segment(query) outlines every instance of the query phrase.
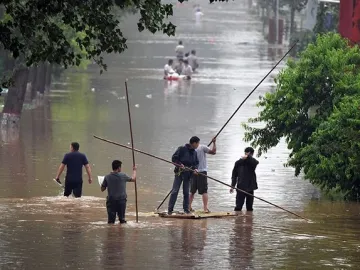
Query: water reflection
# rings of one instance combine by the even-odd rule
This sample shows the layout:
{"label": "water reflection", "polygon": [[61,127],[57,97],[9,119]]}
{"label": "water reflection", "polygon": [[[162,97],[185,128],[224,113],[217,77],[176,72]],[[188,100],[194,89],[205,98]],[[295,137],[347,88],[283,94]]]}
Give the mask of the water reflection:
{"label": "water reflection", "polygon": [[177,225],[181,225],[181,228],[175,226],[169,229],[170,248],[171,248],[170,256],[170,260],[171,264],[180,267],[180,269],[191,269],[196,266],[199,266],[199,263],[203,262],[204,258],[204,249],[206,244],[207,228],[207,219],[201,220],[185,220]]}
{"label": "water reflection", "polygon": [[120,226],[108,226],[106,229],[106,235],[103,243],[102,244],[102,249],[101,264],[103,267],[103,269],[120,269],[125,266],[125,251],[128,247],[127,242],[125,236],[125,229]]}
{"label": "water reflection", "polygon": [[229,259],[232,269],[253,269],[253,264],[252,264],[254,248],[253,243],[253,217],[252,213],[249,213],[245,215],[239,215],[235,220],[234,226],[232,232],[230,233]]}
{"label": "water reflection", "polygon": [[83,229],[80,223],[64,227],[62,230],[62,239],[61,243],[62,247],[60,254],[60,261],[66,268],[81,269],[84,262],[82,261],[83,243]]}

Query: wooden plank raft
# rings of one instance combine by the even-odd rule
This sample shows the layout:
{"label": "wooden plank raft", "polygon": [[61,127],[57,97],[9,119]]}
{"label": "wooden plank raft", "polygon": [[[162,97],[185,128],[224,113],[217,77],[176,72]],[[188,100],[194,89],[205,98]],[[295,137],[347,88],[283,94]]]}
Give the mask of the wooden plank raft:
{"label": "wooden plank raft", "polygon": [[174,212],[170,215],[169,216],[167,212],[164,212],[158,213],[159,217],[166,218],[185,219],[196,219],[213,218],[217,218],[232,217],[237,216],[237,214],[233,212],[215,212],[205,213],[201,211],[197,211],[199,212],[193,212],[189,214],[186,214],[182,212]]}

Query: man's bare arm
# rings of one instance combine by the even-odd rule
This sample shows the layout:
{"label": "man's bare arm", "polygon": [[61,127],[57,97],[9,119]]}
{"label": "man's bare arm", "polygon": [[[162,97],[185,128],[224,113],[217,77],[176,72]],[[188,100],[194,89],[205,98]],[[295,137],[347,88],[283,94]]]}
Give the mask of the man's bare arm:
{"label": "man's bare arm", "polygon": [[102,186],[101,185],[101,190],[103,193],[106,189],[106,187]]}
{"label": "man's bare arm", "polygon": [[216,153],[216,138],[213,138],[212,142],[213,144],[212,143],[212,148],[208,153],[208,154],[215,155]]}
{"label": "man's bare arm", "polygon": [[89,164],[86,164],[85,167],[87,174],[89,179],[88,180],[91,185],[92,182],[91,169]]}
{"label": "man's bare arm", "polygon": [[130,183],[131,182],[135,182],[136,180],[136,169],[137,169],[135,165],[133,168],[133,173],[131,179]]}
{"label": "man's bare arm", "polygon": [[57,176],[56,174],[56,179],[59,179],[61,175],[64,170],[65,166],[65,164],[61,163],[61,164],[58,169]]}

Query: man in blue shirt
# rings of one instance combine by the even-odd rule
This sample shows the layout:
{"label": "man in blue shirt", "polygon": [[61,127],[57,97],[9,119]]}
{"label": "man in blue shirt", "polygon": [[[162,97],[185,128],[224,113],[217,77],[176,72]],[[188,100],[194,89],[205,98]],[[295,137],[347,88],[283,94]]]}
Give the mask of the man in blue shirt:
{"label": "man in blue shirt", "polygon": [[72,192],[75,198],[81,197],[82,193],[82,187],[83,183],[82,176],[82,168],[84,165],[89,178],[88,181],[90,185],[92,183],[91,170],[87,159],[84,154],[79,152],[79,143],[73,142],[70,147],[70,152],[65,155],[62,162],[60,166],[56,177],[56,181],[61,184],[59,179],[66,165],[67,169],[65,180],[64,196],[69,197]]}

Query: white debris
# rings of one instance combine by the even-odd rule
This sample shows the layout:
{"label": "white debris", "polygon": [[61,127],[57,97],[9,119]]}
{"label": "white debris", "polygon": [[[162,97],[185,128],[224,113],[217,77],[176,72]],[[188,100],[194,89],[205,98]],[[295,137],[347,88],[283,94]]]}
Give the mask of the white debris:
{"label": "white debris", "polygon": [[95,88],[92,88],[91,91],[94,92],[95,92]]}
{"label": "white debris", "polygon": [[150,94],[145,96],[150,99],[152,98],[152,94]]}
{"label": "white debris", "polygon": [[139,108],[139,104],[135,104],[135,107],[138,108]]}

